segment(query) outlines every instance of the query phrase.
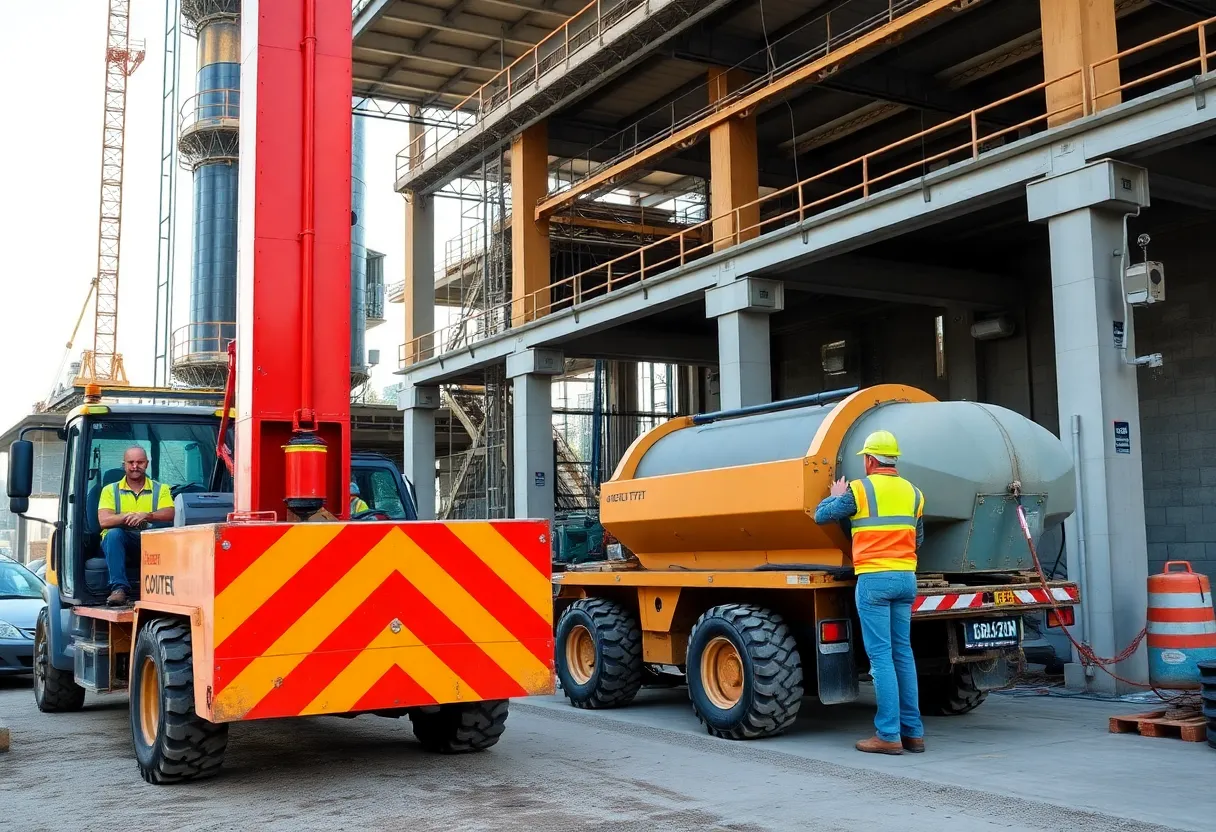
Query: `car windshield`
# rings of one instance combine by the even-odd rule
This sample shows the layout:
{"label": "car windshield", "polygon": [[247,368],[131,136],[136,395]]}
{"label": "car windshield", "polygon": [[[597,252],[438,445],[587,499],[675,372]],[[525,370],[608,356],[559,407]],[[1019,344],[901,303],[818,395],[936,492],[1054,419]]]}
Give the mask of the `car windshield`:
{"label": "car windshield", "polygon": [[39,578],[22,566],[14,562],[0,561],[0,599],[7,598],[42,598],[42,583]]}

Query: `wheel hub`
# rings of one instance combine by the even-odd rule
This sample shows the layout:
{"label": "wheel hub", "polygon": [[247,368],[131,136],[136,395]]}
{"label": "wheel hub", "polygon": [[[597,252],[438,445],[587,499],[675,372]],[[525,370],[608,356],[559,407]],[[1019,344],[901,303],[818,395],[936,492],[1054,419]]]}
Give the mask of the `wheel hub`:
{"label": "wheel hub", "polygon": [[160,710],[160,686],[156,667],[151,657],[145,657],[140,669],[140,727],[143,740],[148,747],[155,744],[159,730]]}
{"label": "wheel hub", "polygon": [[586,626],[580,624],[573,627],[567,638],[565,649],[566,666],[574,682],[579,685],[585,685],[591,680],[595,670],[595,649],[594,638]]}
{"label": "wheel hub", "polygon": [[707,697],[714,706],[723,710],[730,710],[742,699],[744,683],[744,672],[742,659],[735,645],[728,639],[721,635],[711,640],[702,653],[700,665],[702,682]]}

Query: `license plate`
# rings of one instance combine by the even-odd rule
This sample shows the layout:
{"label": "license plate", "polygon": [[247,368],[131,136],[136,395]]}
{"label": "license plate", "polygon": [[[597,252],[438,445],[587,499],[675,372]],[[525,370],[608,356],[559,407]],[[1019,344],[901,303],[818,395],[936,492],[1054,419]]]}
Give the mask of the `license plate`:
{"label": "license plate", "polygon": [[969,649],[988,649],[1015,646],[1019,645],[1020,629],[1019,624],[1020,620],[1016,618],[997,618],[995,619],[975,620],[963,622],[964,638],[964,648]]}
{"label": "license plate", "polygon": [[994,601],[996,605],[1015,605],[1019,604],[1019,600],[1017,596],[1014,592],[1005,590],[1006,591],[998,590],[994,592]]}

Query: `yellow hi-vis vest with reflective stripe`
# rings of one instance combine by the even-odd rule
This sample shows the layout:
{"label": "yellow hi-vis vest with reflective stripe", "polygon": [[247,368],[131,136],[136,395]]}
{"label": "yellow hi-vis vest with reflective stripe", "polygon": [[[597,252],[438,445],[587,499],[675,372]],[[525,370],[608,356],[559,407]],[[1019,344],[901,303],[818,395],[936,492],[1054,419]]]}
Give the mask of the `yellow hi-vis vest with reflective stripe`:
{"label": "yellow hi-vis vest with reflective stripe", "polygon": [[849,483],[858,510],[850,517],[854,573],[859,574],[886,571],[915,571],[917,563],[916,546],[916,521],[923,516],[924,495],[908,481],[894,474],[876,474]]}

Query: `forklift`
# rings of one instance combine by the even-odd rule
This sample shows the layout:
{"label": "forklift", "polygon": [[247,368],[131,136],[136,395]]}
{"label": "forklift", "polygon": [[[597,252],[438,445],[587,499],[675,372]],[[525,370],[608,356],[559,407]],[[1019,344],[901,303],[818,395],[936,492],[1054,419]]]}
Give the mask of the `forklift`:
{"label": "forklift", "polygon": [[[434,522],[411,519],[404,481],[378,488],[374,460],[351,455],[349,390],[350,294],[351,15],[341,0],[244,0],[241,89],[260,91],[242,98],[237,338],[227,400],[219,412],[177,406],[155,417],[127,406],[88,400],[63,429],[69,452],[48,580],[48,603],[36,633],[35,694],[44,712],[79,709],[86,691],[128,690],[133,754],[145,782],[167,784],[215,775],[222,766],[230,725],[247,720],[321,715],[409,717],[416,740],[429,751],[455,753],[487,749],[503,734],[510,698],[554,692],[550,527],[546,520]],[[97,591],[105,577],[97,548],[96,504],[127,448],[137,443],[148,451],[150,478],[172,485],[173,527],[142,530],[138,563],[127,564],[139,596],[126,606],[106,606]],[[16,514],[28,513],[33,471],[33,445],[22,437],[10,447],[9,506]],[[369,509],[352,518],[348,490],[353,477]]]}

